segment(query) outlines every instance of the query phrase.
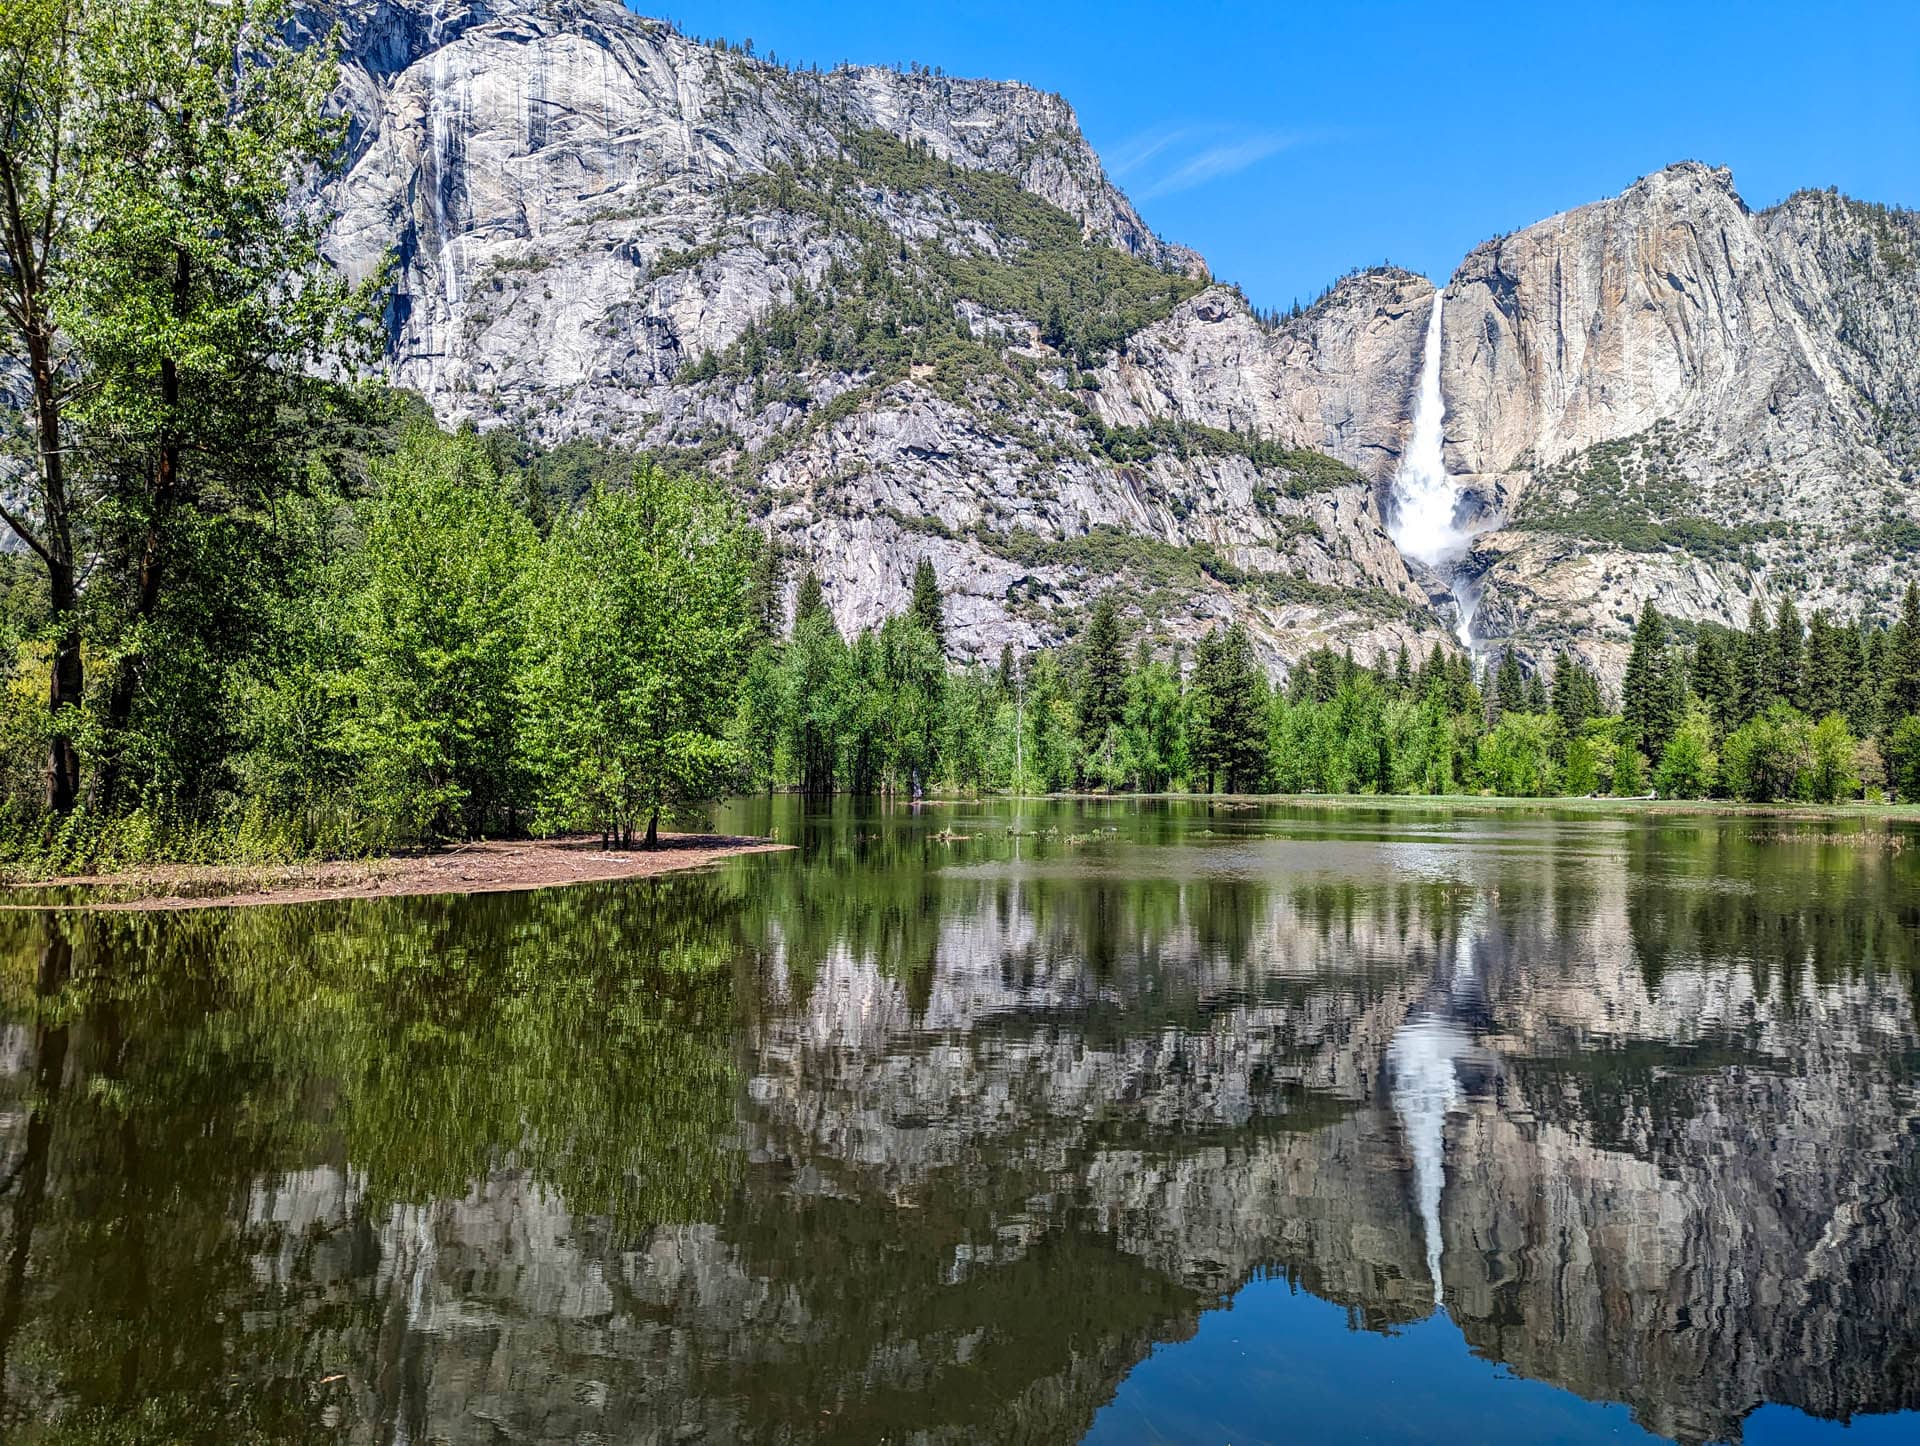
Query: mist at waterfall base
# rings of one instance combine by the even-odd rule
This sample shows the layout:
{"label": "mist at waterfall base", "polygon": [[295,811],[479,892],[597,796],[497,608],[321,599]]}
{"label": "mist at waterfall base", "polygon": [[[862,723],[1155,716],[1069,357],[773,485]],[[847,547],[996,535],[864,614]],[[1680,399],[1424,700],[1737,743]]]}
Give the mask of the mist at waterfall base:
{"label": "mist at waterfall base", "polygon": [[1414,401],[1409,443],[1393,478],[1389,536],[1403,556],[1435,572],[1447,582],[1455,604],[1455,634],[1464,647],[1473,648],[1472,625],[1480,594],[1478,582],[1461,567],[1478,528],[1460,521],[1461,487],[1447,474],[1443,457],[1445,408],[1440,381],[1444,293],[1436,290],[1425,336],[1422,365]]}

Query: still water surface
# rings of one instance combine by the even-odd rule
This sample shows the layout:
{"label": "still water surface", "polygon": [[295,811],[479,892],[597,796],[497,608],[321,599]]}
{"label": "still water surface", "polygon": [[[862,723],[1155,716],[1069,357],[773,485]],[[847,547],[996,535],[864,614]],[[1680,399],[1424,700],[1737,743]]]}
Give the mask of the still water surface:
{"label": "still water surface", "polygon": [[729,804],[716,822],[800,844],[694,875],[532,894],[151,915],[0,915],[0,1425],[9,1440],[1043,1442],[1920,1440],[1920,828],[1899,824],[1165,804],[965,805],[910,811],[777,800]]}

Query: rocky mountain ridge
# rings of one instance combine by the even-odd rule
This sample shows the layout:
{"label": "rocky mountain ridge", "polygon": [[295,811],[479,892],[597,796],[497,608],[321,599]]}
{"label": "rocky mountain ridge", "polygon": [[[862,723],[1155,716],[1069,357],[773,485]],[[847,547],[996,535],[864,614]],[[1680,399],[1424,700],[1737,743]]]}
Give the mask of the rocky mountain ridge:
{"label": "rocky mountain ridge", "polygon": [[[607,0],[310,0],[297,22],[310,35],[338,22],[346,47],[340,98],[356,119],[347,172],[327,189],[333,257],[356,275],[395,255],[390,376],[426,395],[442,418],[643,446],[728,477],[792,556],[818,569],[843,627],[867,626],[902,604],[914,562],[929,555],[951,595],[955,649],[975,658],[1071,636],[1092,594],[1118,585],[1145,630],[1182,642],[1225,616],[1245,617],[1276,668],[1313,646],[1449,645],[1456,620],[1446,587],[1401,557],[1386,532],[1434,287],[1402,271],[1350,275],[1303,315],[1270,325],[1187,250],[1158,240],[1105,175],[1064,100],[1022,86],[868,67],[803,72],[695,41]],[[1562,646],[1615,673],[1631,616],[1648,596],[1680,619],[1734,621],[1784,587],[1837,611],[1887,607],[1918,544],[1920,220],[1816,191],[1752,212],[1723,171],[1683,162],[1598,202],[1477,247],[1445,288],[1441,364],[1448,469],[1488,525],[1467,564],[1480,581],[1474,640],[1541,660]]]}

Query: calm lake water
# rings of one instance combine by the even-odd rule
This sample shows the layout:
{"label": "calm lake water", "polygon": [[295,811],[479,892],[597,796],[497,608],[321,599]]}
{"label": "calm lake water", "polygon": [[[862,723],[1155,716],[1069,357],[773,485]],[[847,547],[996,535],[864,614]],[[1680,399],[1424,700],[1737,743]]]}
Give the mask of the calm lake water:
{"label": "calm lake water", "polygon": [[476,1442],[1064,1442],[1920,1440],[1920,827],[1433,808],[1242,808],[1196,803],[837,807],[732,803],[716,822],[801,845],[693,875],[533,894],[152,915],[0,915],[0,1390],[8,1440]]}

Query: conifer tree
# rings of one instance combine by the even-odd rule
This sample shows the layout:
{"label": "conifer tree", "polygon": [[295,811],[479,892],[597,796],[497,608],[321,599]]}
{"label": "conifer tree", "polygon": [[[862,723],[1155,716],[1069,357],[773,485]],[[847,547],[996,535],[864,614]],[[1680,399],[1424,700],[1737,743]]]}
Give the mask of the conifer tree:
{"label": "conifer tree", "polygon": [[1488,719],[1490,726],[1506,713],[1524,711],[1526,706],[1525,683],[1516,655],[1510,647],[1504,650],[1488,698]]}
{"label": "conifer tree", "polygon": [[1804,710],[1805,650],[1802,623],[1792,597],[1782,597],[1777,613],[1773,642],[1775,673],[1774,693],[1779,700]]}
{"label": "conifer tree", "polygon": [[1689,680],[1691,691],[1698,698],[1716,727],[1724,733],[1737,725],[1739,685],[1736,670],[1737,638],[1714,626],[1703,626],[1690,661]]}
{"label": "conifer tree", "polygon": [[1667,644],[1667,627],[1651,600],[1647,601],[1637,623],[1622,688],[1622,715],[1626,741],[1652,759],[1659,759],[1679,720],[1681,699]]}
{"label": "conifer tree", "polygon": [[1920,585],[1910,582],[1904,594],[1900,616],[1884,641],[1882,668],[1884,679],[1885,715],[1890,724],[1920,713]]}
{"label": "conifer tree", "polygon": [[1778,669],[1772,631],[1763,605],[1757,597],[1751,603],[1747,628],[1740,639],[1737,666],[1739,689],[1737,721],[1743,723],[1761,714],[1778,699],[1777,686]]}
{"label": "conifer tree", "polygon": [[913,578],[909,616],[933,637],[942,655],[946,653],[946,632],[943,602],[936,574],[930,560],[923,556],[917,563]]}
{"label": "conifer tree", "polygon": [[823,587],[815,570],[810,567],[803,575],[797,587],[794,607],[793,630],[797,636],[802,622],[829,611],[825,600]]}
{"label": "conifer tree", "polygon": [[1126,668],[1117,609],[1110,591],[1096,599],[1081,646],[1079,699],[1078,704],[1080,736],[1083,750],[1089,754],[1099,747],[1111,727],[1120,721],[1126,698]]}
{"label": "conifer tree", "polygon": [[747,606],[753,641],[757,644],[777,640],[785,634],[784,598],[778,544],[770,538],[762,538],[756,544],[747,586]]}
{"label": "conifer tree", "polygon": [[1849,630],[1833,628],[1823,609],[1816,609],[1808,623],[1803,693],[1803,708],[1817,719],[1832,713],[1845,713],[1849,673]]}
{"label": "conifer tree", "polygon": [[1545,682],[1538,670],[1528,675],[1526,690],[1526,712],[1544,715],[1549,711],[1549,703]]}
{"label": "conifer tree", "polygon": [[1569,738],[1578,734],[1588,719],[1601,713],[1597,682],[1591,673],[1569,654],[1561,653],[1556,657],[1551,694],[1551,708]]}

